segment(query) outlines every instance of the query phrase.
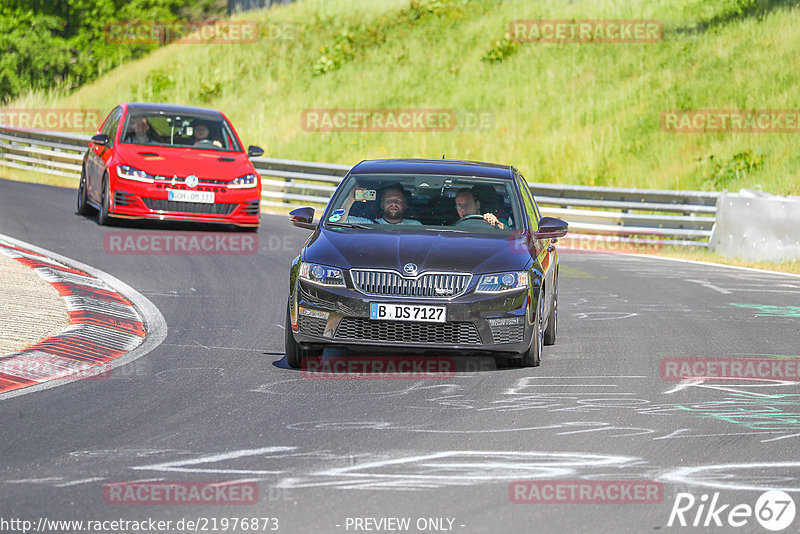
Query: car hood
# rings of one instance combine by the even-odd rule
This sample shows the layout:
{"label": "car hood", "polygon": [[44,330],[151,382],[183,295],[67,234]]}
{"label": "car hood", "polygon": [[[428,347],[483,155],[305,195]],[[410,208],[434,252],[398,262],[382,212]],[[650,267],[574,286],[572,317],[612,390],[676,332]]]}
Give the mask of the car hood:
{"label": "car hood", "polygon": [[403,273],[403,266],[408,263],[416,264],[420,273],[427,271],[446,271],[482,273],[521,270],[526,269],[531,261],[531,256],[518,235],[486,235],[455,232],[438,232],[431,230],[396,231],[376,229],[372,230],[319,228],[304,250],[303,260],[346,269],[361,268],[392,269]]}
{"label": "car hood", "polygon": [[154,175],[169,177],[176,175],[180,177],[193,174],[202,179],[230,180],[254,172],[253,167],[245,153],[226,152],[186,148],[131,145],[127,145],[120,143],[117,150],[120,164],[126,164]]}

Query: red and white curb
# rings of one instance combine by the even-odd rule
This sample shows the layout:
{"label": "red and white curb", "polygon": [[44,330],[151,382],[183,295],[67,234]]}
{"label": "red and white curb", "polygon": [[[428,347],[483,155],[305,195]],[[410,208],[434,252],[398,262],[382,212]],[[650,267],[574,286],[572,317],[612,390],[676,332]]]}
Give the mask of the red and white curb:
{"label": "red and white curb", "polygon": [[107,274],[56,254],[0,234],[0,254],[10,257],[29,267],[40,277],[51,284],[65,301],[70,318],[68,327],[55,336],[34,344],[18,352],[0,356],[0,398],[36,391],[82,379],[104,379],[110,376],[112,369],[142,356],[160,343],[166,336],[166,324],[155,306],[133,289]]}

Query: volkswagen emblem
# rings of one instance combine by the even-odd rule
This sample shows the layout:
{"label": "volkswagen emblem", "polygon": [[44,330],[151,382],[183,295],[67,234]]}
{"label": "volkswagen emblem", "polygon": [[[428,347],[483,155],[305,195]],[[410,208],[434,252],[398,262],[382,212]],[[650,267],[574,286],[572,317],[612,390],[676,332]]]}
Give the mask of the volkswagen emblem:
{"label": "volkswagen emblem", "polygon": [[199,181],[197,177],[194,175],[190,175],[186,177],[185,181],[185,185],[190,188],[193,188],[197,186]]}
{"label": "volkswagen emblem", "polygon": [[403,271],[406,275],[410,276],[414,276],[418,273],[418,268],[416,264],[412,263],[408,263],[403,266]]}

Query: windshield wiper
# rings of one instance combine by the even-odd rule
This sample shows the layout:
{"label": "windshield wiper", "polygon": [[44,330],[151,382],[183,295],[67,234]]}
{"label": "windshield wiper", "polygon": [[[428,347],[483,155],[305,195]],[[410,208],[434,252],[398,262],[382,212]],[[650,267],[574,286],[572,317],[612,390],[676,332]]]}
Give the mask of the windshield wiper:
{"label": "windshield wiper", "polygon": [[335,226],[347,228],[370,229],[372,229],[372,227],[365,226],[360,224],[350,223],[329,222],[325,225],[328,226]]}

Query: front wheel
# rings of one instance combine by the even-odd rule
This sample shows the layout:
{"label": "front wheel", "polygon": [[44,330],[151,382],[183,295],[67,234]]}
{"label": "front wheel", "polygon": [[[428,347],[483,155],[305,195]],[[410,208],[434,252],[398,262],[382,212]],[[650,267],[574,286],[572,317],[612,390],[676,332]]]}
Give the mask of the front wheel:
{"label": "front wheel", "polygon": [[288,307],[287,308],[285,326],[285,345],[286,363],[290,368],[297,369],[301,367],[303,356],[303,351],[300,345],[296,341],[292,333],[292,327],[290,315]]}
{"label": "front wheel", "polygon": [[320,348],[305,348],[297,342],[292,334],[292,328],[289,308],[287,307],[285,326],[285,346],[286,362],[289,367],[295,369],[301,368],[304,360],[312,359],[321,357],[324,349]]}
{"label": "front wheel", "polygon": [[556,341],[557,325],[558,289],[557,275],[554,285],[554,291],[551,312],[548,319],[548,325],[544,333],[544,345],[550,346],[555,344]]}
{"label": "front wheel", "polygon": [[533,334],[530,347],[526,352],[522,353],[521,363],[523,367],[539,367],[543,350],[543,322],[544,298],[543,294],[539,296]]}
{"label": "front wheel", "polygon": [[98,223],[101,225],[111,225],[111,218],[109,215],[110,200],[109,181],[107,174],[103,181],[100,203],[100,209],[98,215]]}
{"label": "front wheel", "polygon": [[82,167],[81,175],[79,184],[77,200],[77,213],[84,216],[89,214],[91,210],[88,204],[88,196],[85,167]]}

